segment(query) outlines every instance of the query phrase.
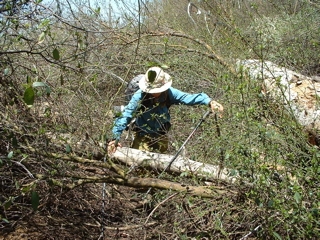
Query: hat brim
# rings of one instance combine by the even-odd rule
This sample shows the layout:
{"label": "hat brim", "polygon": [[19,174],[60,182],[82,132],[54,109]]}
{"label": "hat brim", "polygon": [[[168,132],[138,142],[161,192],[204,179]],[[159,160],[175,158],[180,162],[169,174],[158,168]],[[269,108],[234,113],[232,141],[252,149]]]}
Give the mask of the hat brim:
{"label": "hat brim", "polygon": [[165,91],[170,88],[172,84],[172,80],[169,74],[165,73],[165,78],[169,81],[162,86],[158,88],[149,88],[146,83],[146,80],[147,79],[143,78],[139,81],[139,87],[143,92],[150,93],[160,93]]}

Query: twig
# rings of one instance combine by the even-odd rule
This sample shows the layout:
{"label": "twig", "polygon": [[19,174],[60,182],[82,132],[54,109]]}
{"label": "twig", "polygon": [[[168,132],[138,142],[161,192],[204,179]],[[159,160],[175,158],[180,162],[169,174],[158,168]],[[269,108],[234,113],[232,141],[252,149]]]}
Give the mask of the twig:
{"label": "twig", "polygon": [[[224,158],[225,158],[224,154],[224,150],[220,147],[219,152],[220,150],[220,159],[219,168],[218,177],[220,178],[221,171],[223,170],[224,166]],[[215,113],[214,116],[216,128],[217,134],[219,141],[221,141],[221,133],[220,126],[218,120],[217,113]]]}
{"label": "twig", "polygon": [[[102,191],[102,202],[101,217],[102,218],[101,223],[101,235],[99,235],[103,238],[101,239],[104,239],[104,223],[105,207],[105,196],[106,184],[104,181]],[[104,157],[104,163],[106,163],[106,154]]]}
{"label": "twig", "polygon": [[203,41],[198,38],[194,38],[193,36],[179,32],[171,32],[167,33],[157,32],[149,32],[149,34],[144,37],[151,36],[172,36],[174,37],[187,39],[192,41],[202,46],[214,57],[210,58],[218,61],[218,63],[227,68],[233,75],[237,75],[236,70],[234,66],[229,64],[223,57],[215,53],[215,52],[210,45]]}
{"label": "twig", "polygon": [[148,216],[144,224],[148,224],[147,223],[149,219],[158,207],[164,203],[178,194],[179,193],[174,193],[174,194],[168,197],[158,204],[151,212]]}
{"label": "twig", "polygon": [[238,240],[244,240],[254,232],[258,230],[261,226],[262,225],[258,225],[257,227],[247,234]]}
{"label": "twig", "polygon": [[[121,227],[110,227],[104,226],[104,229],[109,230],[121,231],[125,231],[138,228],[143,227],[149,227],[157,224],[157,222],[151,222],[146,224],[141,225],[143,224],[132,225]],[[100,224],[96,225],[89,223],[85,223],[85,225],[93,227],[101,227],[101,225]]]}
{"label": "twig", "polygon": [[[192,3],[190,1],[188,5],[187,12],[189,17],[196,26],[197,26],[196,22],[194,20],[191,15],[191,11],[190,11],[193,6],[196,8],[197,8],[197,9],[199,12],[198,8]],[[198,11],[197,13],[198,15]]]}
{"label": "twig", "polygon": [[[28,174],[31,178],[35,178],[31,172],[20,162],[11,160],[11,162],[12,162],[22,167]],[[22,162],[25,158],[21,160]]]}

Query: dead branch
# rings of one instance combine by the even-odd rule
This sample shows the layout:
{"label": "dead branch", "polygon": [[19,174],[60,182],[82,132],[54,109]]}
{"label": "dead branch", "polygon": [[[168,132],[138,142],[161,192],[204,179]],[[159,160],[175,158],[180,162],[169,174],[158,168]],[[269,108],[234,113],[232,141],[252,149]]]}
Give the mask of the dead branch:
{"label": "dead branch", "polygon": [[110,158],[107,158],[109,162],[103,162],[95,160],[88,159],[80,157],[74,154],[68,154],[70,155],[63,154],[59,154],[46,152],[34,149],[33,147],[29,146],[28,145],[28,150],[32,152],[43,156],[52,158],[57,159],[74,162],[84,164],[88,164],[101,168],[106,168],[111,170],[123,177],[125,176],[125,174],[124,170],[117,165],[112,162]]}
{"label": "dead branch", "polygon": [[[149,223],[141,224],[125,226],[121,227],[110,227],[104,226],[103,228],[107,230],[122,231],[127,231],[133,229],[146,227],[150,227],[159,224],[156,222],[151,222]],[[89,223],[85,223],[85,225],[93,227],[99,227],[100,229],[101,225],[100,224],[96,225]]]}
{"label": "dead branch", "polygon": [[227,68],[232,73],[236,75],[236,72],[234,67],[233,67],[225,61],[222,57],[215,53],[215,52],[208,44],[201,40],[189,35],[179,32],[164,32],[166,33],[160,32],[150,32],[149,35],[154,36],[171,36],[183,38],[193,41],[202,46],[210,52],[203,55],[208,55],[213,56],[214,59],[223,66]]}
{"label": "dead branch", "polygon": [[227,63],[227,61],[220,56],[212,49],[210,45],[199,39],[193,37],[193,36],[185,34],[186,33],[169,31],[167,32],[149,32],[144,35],[139,36],[139,38],[134,39],[127,43],[132,43],[140,40],[141,38],[151,36],[171,36],[188,39],[204,47],[208,52],[204,52],[191,49],[191,51],[193,51],[208,57],[211,59],[215,60],[220,64],[225,67],[232,73],[236,76],[236,69],[231,65]]}
{"label": "dead branch", "polygon": [[[68,180],[64,180],[52,178],[45,175],[39,174],[35,174],[36,178],[40,180],[45,180],[56,186],[67,189],[73,189],[81,185],[91,183],[105,183],[114,184],[137,188],[142,188],[146,189],[150,188],[154,188],[162,190],[171,190],[181,192],[186,194],[193,195],[206,198],[211,198],[216,197],[219,195],[224,195],[232,191],[222,190],[219,186],[219,189],[212,186],[196,186],[186,185],[179,183],[175,183],[170,181],[152,178],[142,178],[136,177],[124,178],[108,176],[102,176],[104,177],[96,176],[91,176],[82,177],[71,175],[65,175],[65,177],[68,177]],[[72,183],[70,183],[70,179],[74,179]]]}
{"label": "dead branch", "polygon": [[[189,172],[199,177],[204,178],[210,180],[217,179],[226,181],[232,183],[240,179],[240,177],[235,170],[224,168],[217,166],[194,161],[189,159],[183,158],[180,155],[172,164],[169,171],[178,173],[185,172]],[[132,166],[143,167],[147,167],[152,168],[158,170],[164,170],[170,162],[172,158],[171,155],[148,152],[142,151],[135,149],[123,147],[122,148],[118,148],[116,152],[111,156],[126,164]]]}
{"label": "dead branch", "polygon": [[159,203],[151,212],[148,216],[147,219],[146,219],[144,224],[148,224],[147,223],[149,219],[153,214],[158,207],[164,203],[178,194],[179,193],[174,193],[176,194],[173,194],[168,197]]}

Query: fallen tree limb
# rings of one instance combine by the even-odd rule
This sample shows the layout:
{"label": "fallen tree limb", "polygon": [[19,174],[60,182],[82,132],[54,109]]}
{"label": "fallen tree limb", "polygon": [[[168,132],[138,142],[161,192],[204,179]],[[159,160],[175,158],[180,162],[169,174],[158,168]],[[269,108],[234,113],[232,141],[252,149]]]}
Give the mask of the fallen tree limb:
{"label": "fallen tree limb", "polygon": [[[220,195],[224,195],[228,193],[235,193],[234,191],[224,190],[220,188],[216,188],[213,186],[194,186],[177,183],[165,180],[158,179],[152,178],[142,178],[136,177],[124,178],[108,176],[88,176],[84,177],[74,176],[69,176],[65,175],[64,177],[68,177],[68,180],[58,179],[49,177],[45,175],[40,174],[36,174],[36,178],[40,180],[47,180],[52,184],[59,187],[69,189],[73,189],[81,185],[89,183],[105,183],[114,184],[137,188],[143,188],[147,189],[151,187],[154,188],[164,190],[171,190],[181,192],[186,194],[193,195],[206,198],[211,198],[216,197]],[[71,178],[72,182],[70,184]]]}
{"label": "fallen tree limb", "polygon": [[[199,177],[204,178],[209,180],[218,179],[233,183],[240,178],[237,171],[225,168],[220,169],[220,166],[217,166],[194,161],[189,159],[183,158],[180,155],[172,164],[169,171],[178,173],[185,172],[189,172]],[[159,170],[164,170],[170,162],[172,158],[171,155],[155,153],[142,151],[135,149],[123,147],[118,149],[112,156],[122,162],[131,166],[147,167]]]}
{"label": "fallen tree limb", "polygon": [[[150,178],[128,177],[122,168],[113,163],[111,159],[108,156],[109,162],[103,162],[84,158],[74,155],[76,154],[60,154],[50,153],[32,148],[29,143],[27,149],[32,152],[46,157],[84,164],[84,165],[89,164],[98,167],[107,168],[111,170],[116,174],[105,176],[84,176],[64,174],[62,179],[59,179],[59,176],[52,177],[44,174],[36,174],[35,177],[39,180],[44,180],[55,186],[68,189],[73,189],[79,186],[89,183],[105,183],[114,184],[137,188],[143,188],[147,189],[152,188],[182,192],[186,194],[209,198],[217,197],[217,195],[224,195],[231,192],[231,191],[224,190],[219,187],[209,186],[192,186],[160,179]],[[204,164],[190,160],[182,159],[179,156],[171,166],[170,171],[189,171],[197,175],[207,179],[213,178],[215,176],[228,181],[233,182],[237,179],[234,177],[229,176],[230,171],[227,169],[221,169],[217,166]],[[131,159],[131,163],[127,161],[126,164],[137,166],[138,161],[143,164],[155,162],[164,169],[171,160],[171,156],[163,154],[149,153],[133,149],[123,147],[118,149],[125,152],[120,153],[120,150],[116,151],[115,155],[121,162],[121,157],[117,155],[126,156],[122,159]],[[165,161],[161,162],[157,162],[157,158],[159,160],[164,159]]]}
{"label": "fallen tree limb", "polygon": [[[126,177],[124,173],[120,167],[113,168],[117,165],[113,167],[106,163],[88,159],[73,155],[67,155],[50,153],[46,153],[42,151],[37,151],[31,147],[27,148],[33,152],[45,156],[83,164],[90,164],[97,167],[104,167],[114,171],[118,175],[98,176],[81,176],[64,174],[63,179],[59,179],[59,176],[52,177],[44,174],[35,174],[35,177],[39,180],[44,180],[55,186],[68,189],[73,189],[84,184],[91,183],[105,183],[114,184],[137,188],[153,188],[165,190],[171,190],[201,197],[210,198],[215,197],[218,195],[224,195],[229,192],[220,188],[212,186],[192,186],[160,179],[150,178]],[[143,152],[135,149],[129,149],[133,151],[133,155],[136,152]],[[177,168],[176,164],[172,164],[172,169]],[[158,155],[153,153],[149,153],[146,155]],[[179,158],[175,161],[179,162]],[[225,172],[221,174],[224,176]],[[117,173],[120,171],[121,174]],[[122,148],[123,150],[127,148]],[[193,161],[191,162],[198,163]],[[200,166],[197,166],[198,169]]]}
{"label": "fallen tree limb", "polygon": [[74,154],[61,154],[51,153],[39,150],[37,150],[30,146],[30,144],[26,144],[28,145],[27,149],[32,152],[37,154],[51,158],[53,158],[73,162],[85,164],[89,164],[97,167],[110,169],[111,170],[123,177],[125,176],[124,170],[112,162],[110,158],[108,158],[108,162],[103,162],[95,160],[88,159],[86,158],[80,157]]}

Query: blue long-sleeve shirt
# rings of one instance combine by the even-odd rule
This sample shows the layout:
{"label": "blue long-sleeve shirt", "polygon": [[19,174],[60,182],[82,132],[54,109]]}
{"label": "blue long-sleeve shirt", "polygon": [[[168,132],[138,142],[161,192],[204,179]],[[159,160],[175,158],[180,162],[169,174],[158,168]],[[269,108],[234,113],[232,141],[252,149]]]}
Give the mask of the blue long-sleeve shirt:
{"label": "blue long-sleeve shirt", "polygon": [[203,93],[192,94],[186,93],[172,87],[170,87],[167,91],[166,95],[162,93],[158,100],[155,100],[159,103],[153,103],[153,106],[148,106],[145,109],[141,107],[142,99],[145,95],[141,90],[138,90],[132,97],[130,101],[122,113],[120,117],[116,118],[114,125],[112,130],[114,139],[119,140],[123,131],[124,131],[133,118],[136,118],[135,124],[137,129],[139,129],[139,134],[143,135],[146,134],[152,134],[158,132],[163,131],[163,127],[166,123],[170,123],[170,116],[168,107],[166,102],[169,102],[171,106],[175,104],[194,105],[209,105],[211,98],[207,94]]}

